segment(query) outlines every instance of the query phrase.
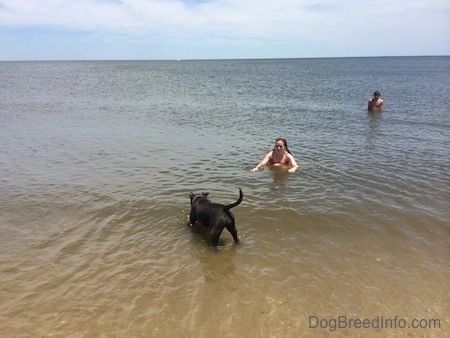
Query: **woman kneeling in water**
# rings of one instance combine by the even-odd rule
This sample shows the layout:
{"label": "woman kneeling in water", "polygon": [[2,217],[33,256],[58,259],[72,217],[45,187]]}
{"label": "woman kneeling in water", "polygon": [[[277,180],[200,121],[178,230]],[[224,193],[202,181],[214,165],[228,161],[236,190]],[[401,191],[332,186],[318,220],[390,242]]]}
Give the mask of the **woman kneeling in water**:
{"label": "woman kneeling in water", "polygon": [[271,151],[267,153],[262,161],[255,167],[250,170],[253,172],[258,171],[261,166],[268,164],[276,166],[289,166],[288,172],[291,173],[295,172],[298,167],[299,167],[295,160],[293,156],[290,152],[288,148],[286,139],[282,138],[278,138],[275,142],[275,147]]}

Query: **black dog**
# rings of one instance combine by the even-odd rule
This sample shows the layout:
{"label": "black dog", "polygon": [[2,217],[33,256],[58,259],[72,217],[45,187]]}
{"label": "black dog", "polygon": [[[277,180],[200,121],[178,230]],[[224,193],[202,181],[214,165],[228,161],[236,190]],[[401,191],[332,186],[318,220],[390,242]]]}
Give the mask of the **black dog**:
{"label": "black dog", "polygon": [[239,189],[239,198],[236,202],[226,206],[212,202],[207,199],[208,193],[202,193],[196,194],[190,193],[191,205],[190,218],[189,222],[191,227],[197,220],[204,226],[210,228],[210,237],[212,242],[216,247],[219,246],[219,238],[225,226],[232,235],[236,244],[239,244],[239,241],[235,225],[235,220],[230,211],[230,209],[240,204],[243,199],[243,194],[241,189]]}

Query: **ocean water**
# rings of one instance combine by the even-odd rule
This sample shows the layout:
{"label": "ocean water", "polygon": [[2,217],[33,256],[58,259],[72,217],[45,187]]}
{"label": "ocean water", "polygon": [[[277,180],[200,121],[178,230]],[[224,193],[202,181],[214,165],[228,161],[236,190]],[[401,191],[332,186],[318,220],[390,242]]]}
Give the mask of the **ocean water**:
{"label": "ocean water", "polygon": [[[450,57],[385,57],[320,59],[165,61],[0,62],[0,331],[3,337],[285,337],[337,335],[355,336],[411,336],[444,337],[450,333],[450,104]],[[233,209],[241,245],[235,245],[228,231],[222,232],[219,250],[213,249],[203,226],[188,227],[189,192],[208,191],[210,200],[228,205],[237,199],[239,187],[245,192],[242,204]],[[255,173],[249,172],[272,147],[277,136],[284,137],[301,168],[294,174],[268,168]],[[367,101],[378,88],[386,104],[383,113],[367,113]],[[358,326],[354,320],[368,320],[370,325]]]}

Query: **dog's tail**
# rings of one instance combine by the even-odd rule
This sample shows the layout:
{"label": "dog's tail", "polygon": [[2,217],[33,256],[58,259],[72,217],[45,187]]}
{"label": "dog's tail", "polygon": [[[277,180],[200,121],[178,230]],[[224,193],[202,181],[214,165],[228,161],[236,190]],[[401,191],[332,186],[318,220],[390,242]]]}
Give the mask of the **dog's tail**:
{"label": "dog's tail", "polygon": [[236,202],[226,206],[223,207],[225,208],[223,208],[225,211],[235,207],[241,203],[243,199],[243,193],[241,189],[239,187],[239,198]]}

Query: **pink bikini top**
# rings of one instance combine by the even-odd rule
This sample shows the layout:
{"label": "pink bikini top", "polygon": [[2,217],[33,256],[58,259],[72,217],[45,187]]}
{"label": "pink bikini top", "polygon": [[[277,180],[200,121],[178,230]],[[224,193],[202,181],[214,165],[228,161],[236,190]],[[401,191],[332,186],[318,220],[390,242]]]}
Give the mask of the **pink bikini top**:
{"label": "pink bikini top", "polygon": [[272,155],[268,163],[273,165],[276,164],[286,165],[290,165],[290,160],[288,157],[286,152],[284,151],[281,153],[274,151],[272,151]]}

